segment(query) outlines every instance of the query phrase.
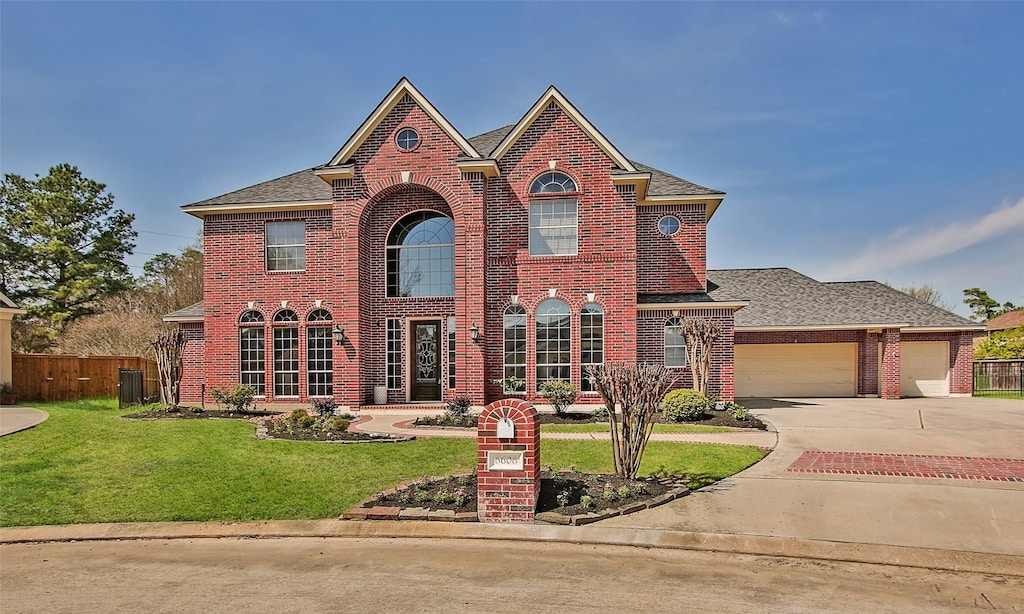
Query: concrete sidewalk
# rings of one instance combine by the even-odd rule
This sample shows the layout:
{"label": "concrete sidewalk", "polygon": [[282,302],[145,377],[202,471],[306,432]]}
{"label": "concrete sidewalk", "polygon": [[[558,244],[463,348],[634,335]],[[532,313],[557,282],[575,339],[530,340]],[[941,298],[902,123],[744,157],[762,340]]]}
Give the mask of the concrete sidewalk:
{"label": "concrete sidewalk", "polygon": [[0,437],[33,427],[47,420],[50,415],[46,412],[38,409],[15,406],[2,406],[0,409]]}
{"label": "concrete sidewalk", "polygon": [[704,532],[939,549],[1024,556],[1024,482],[845,474],[800,473],[786,470],[807,450],[1020,459],[1024,451],[1024,403],[1000,399],[956,399],[905,399],[897,402],[866,399],[784,400],[755,409],[754,413],[776,425],[780,439],[773,453],[751,468],[667,505],[597,523],[601,526]]}

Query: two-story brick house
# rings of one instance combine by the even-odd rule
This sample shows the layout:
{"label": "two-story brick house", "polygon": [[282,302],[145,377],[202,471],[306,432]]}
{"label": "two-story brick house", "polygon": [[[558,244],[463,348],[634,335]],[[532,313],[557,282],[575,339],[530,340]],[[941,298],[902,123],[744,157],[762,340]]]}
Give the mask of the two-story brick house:
{"label": "two-story brick house", "polygon": [[[516,123],[467,140],[406,78],[401,80],[327,164],[182,207],[204,221],[204,302],[169,315],[188,335],[182,397],[186,402],[240,382],[253,385],[266,401],[283,402],[330,396],[352,409],[373,402],[434,402],[467,394],[478,405],[506,395],[496,380],[516,377],[526,382],[519,394],[533,400],[542,381],[569,380],[581,391],[581,402],[598,401],[585,376],[585,365],[614,361],[653,361],[678,369],[683,386],[689,383],[684,343],[676,331],[681,316],[713,318],[724,331],[713,350],[712,391],[725,401],[735,397],[736,312],[748,305],[734,275],[730,296],[709,283],[706,261],[706,225],[726,195],[629,160],[553,86]],[[880,363],[890,376],[899,364],[874,358],[883,330],[910,326],[885,319],[855,324],[855,394],[879,393]],[[973,335],[968,321],[930,313],[951,339]]]}

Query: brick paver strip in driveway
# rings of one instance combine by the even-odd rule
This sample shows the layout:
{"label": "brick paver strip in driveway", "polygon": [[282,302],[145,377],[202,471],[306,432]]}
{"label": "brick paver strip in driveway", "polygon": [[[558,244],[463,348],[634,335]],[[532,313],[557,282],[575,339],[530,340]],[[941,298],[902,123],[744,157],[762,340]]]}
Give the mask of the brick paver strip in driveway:
{"label": "brick paver strip in driveway", "polygon": [[834,474],[875,475],[913,477],[967,479],[1018,482],[1024,482],[1024,459],[918,455],[820,451],[805,451],[785,471]]}

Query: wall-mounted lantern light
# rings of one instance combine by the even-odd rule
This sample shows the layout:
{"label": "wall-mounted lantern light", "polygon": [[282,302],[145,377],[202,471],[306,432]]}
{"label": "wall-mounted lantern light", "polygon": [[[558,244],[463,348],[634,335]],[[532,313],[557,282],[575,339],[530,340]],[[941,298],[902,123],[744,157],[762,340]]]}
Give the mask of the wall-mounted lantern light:
{"label": "wall-mounted lantern light", "polygon": [[344,344],[345,338],[345,332],[343,327],[339,324],[335,324],[332,330],[333,337],[336,345],[340,346]]}
{"label": "wall-mounted lantern light", "polygon": [[480,336],[480,330],[476,323],[473,323],[469,330],[471,340],[475,342],[479,340]]}

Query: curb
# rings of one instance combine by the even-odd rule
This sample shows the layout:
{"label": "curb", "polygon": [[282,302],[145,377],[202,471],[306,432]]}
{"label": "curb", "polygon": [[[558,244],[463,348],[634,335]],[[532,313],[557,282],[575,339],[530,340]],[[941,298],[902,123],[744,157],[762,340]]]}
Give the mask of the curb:
{"label": "curb", "polygon": [[189,539],[347,538],[469,539],[673,549],[883,565],[1019,577],[1024,578],[1024,556],[887,545],[882,545],[764,536],[588,526],[534,525],[416,521],[386,521],[364,522],[329,519],[310,521],[279,521],[232,523],[140,523],[72,525],[0,528],[0,544],[32,544],[54,542]]}

